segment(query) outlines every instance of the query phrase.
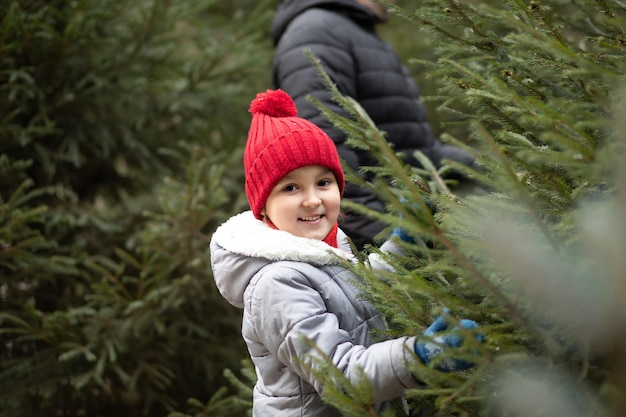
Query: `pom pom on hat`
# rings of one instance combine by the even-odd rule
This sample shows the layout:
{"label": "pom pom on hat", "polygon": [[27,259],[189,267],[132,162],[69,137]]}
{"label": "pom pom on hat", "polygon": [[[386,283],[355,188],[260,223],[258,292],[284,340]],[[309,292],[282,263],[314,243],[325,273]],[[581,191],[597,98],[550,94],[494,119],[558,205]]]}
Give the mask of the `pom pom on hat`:
{"label": "pom pom on hat", "polygon": [[289,95],[281,89],[259,93],[251,103],[249,108],[252,118],[244,154],[245,185],[246,195],[252,211],[256,218],[261,219],[261,212],[273,187],[290,172],[301,167],[312,165],[327,166],[334,174],[342,194],[344,186],[344,175],[335,145],[331,138],[317,126],[307,120],[297,117],[297,108]]}
{"label": "pom pom on hat", "polygon": [[259,113],[274,117],[293,117],[297,116],[297,109],[294,102],[289,95],[282,90],[269,90],[264,93],[258,93],[255,99],[251,103],[249,109],[250,113]]}

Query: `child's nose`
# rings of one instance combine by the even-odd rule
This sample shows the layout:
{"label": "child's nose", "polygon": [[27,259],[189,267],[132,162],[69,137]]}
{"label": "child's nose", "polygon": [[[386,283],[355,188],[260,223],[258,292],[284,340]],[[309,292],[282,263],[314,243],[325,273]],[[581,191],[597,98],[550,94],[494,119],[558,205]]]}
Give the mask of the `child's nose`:
{"label": "child's nose", "polygon": [[306,195],[304,201],[303,200],[303,205],[307,207],[315,207],[321,204],[321,199],[317,192],[314,190],[310,190]]}

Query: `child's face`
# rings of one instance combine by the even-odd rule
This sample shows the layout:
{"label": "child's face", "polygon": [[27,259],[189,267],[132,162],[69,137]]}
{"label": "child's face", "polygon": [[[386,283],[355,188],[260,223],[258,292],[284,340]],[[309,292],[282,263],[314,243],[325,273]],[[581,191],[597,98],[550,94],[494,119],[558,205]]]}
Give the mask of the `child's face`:
{"label": "child's face", "polygon": [[286,231],[296,236],[322,240],[326,237],[338,220],[341,197],[338,184],[333,172],[326,167],[314,165],[300,168],[290,172],[273,188],[261,213],[270,220],[280,230]]}

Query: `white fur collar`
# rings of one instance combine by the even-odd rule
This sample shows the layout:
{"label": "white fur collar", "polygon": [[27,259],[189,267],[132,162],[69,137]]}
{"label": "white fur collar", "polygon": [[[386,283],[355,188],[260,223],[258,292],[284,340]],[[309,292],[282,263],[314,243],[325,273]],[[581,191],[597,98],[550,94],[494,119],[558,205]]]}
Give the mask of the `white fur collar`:
{"label": "white fur collar", "polygon": [[345,235],[342,231],[338,232],[339,249],[331,247],[323,241],[300,237],[287,232],[273,229],[254,217],[251,211],[247,211],[232,217],[218,228],[212,237],[216,243],[231,252],[247,256],[264,258],[272,261],[287,260],[306,262],[316,265],[327,265],[338,264],[345,260],[354,261],[354,257],[350,251]]}

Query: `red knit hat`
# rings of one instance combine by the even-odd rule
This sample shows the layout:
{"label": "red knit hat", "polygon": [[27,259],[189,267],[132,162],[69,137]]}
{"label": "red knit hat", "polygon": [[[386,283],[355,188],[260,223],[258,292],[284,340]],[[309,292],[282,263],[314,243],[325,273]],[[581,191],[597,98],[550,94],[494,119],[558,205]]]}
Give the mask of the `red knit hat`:
{"label": "red knit hat", "polygon": [[294,102],[286,92],[279,89],[259,93],[251,103],[249,110],[253,115],[244,154],[245,184],[246,195],[255,218],[261,219],[261,212],[273,187],[291,171],[308,165],[319,165],[327,167],[334,173],[342,194],[344,187],[344,175],[335,144],[327,134],[314,124],[297,116],[297,110]]}

